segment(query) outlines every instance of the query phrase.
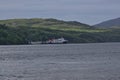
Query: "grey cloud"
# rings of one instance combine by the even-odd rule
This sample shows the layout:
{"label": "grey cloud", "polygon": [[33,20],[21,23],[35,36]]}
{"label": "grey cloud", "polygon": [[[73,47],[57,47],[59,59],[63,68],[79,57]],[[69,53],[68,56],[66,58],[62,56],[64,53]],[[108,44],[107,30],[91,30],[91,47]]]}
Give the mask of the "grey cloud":
{"label": "grey cloud", "polygon": [[[86,23],[92,24],[99,21],[99,20],[103,20],[109,18],[119,17],[120,11],[120,0],[0,0],[0,13],[1,11],[0,19],[20,17],[22,18],[29,17],[50,17],[62,19],[67,20],[75,20],[82,21]],[[91,18],[94,18],[92,21]]]}

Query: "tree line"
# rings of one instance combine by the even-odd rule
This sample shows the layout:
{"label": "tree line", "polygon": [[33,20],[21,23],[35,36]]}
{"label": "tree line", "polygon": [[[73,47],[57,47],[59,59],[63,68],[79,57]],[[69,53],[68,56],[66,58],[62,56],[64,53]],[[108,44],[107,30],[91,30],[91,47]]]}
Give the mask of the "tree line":
{"label": "tree line", "polygon": [[69,42],[70,43],[88,43],[103,42],[120,42],[120,30],[118,29],[113,29],[109,31],[105,32],[92,32],[94,33],[90,32],[91,33],[87,32],[82,32],[72,31],[68,31],[54,30],[46,28],[35,27],[23,26],[15,27],[7,26],[4,24],[0,24],[0,45],[9,45],[14,44],[12,45],[17,44],[28,44],[32,41],[43,41],[53,38],[57,38],[62,37],[66,38]]}

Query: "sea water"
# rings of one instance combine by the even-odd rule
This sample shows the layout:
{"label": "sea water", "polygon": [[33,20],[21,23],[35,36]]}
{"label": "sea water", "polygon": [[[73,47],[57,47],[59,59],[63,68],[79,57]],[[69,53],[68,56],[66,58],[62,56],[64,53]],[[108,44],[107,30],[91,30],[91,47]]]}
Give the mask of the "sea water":
{"label": "sea water", "polygon": [[33,45],[1,45],[0,48],[0,80],[120,80],[120,43],[90,43],[86,44],[53,44]]}

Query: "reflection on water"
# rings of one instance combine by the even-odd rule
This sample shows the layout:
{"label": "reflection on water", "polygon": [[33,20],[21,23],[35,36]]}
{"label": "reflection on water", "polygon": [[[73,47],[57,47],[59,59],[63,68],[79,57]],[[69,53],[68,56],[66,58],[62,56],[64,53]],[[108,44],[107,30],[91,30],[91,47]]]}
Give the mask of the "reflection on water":
{"label": "reflection on water", "polygon": [[45,45],[24,45],[0,46],[0,80],[120,80],[120,43],[92,43],[88,44],[65,44]]}

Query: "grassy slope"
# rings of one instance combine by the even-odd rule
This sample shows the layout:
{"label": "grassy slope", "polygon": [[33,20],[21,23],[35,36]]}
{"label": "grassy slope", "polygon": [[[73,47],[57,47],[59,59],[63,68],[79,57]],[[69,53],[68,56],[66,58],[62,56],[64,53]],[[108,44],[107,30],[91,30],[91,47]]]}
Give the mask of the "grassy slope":
{"label": "grassy slope", "polygon": [[[7,33],[5,34],[10,34],[14,36],[9,36],[8,40],[11,41],[10,39],[17,38],[13,35],[16,35],[18,39],[18,42],[16,39],[16,43],[14,43],[14,41],[11,43],[9,43],[9,42],[6,44],[11,44],[13,43],[16,44],[21,41],[21,43],[25,43],[30,40],[33,41],[46,40],[50,38],[57,38],[62,36],[69,40],[69,42],[73,43],[88,42],[107,42],[120,41],[120,38],[119,33],[120,35],[118,28],[117,30],[105,29],[97,29],[88,25],[84,24],[74,21],[64,21],[53,19],[12,19],[8,20],[0,20],[0,24],[4,24],[10,28],[10,29],[5,30]],[[0,35],[4,38],[5,41],[7,39],[3,37],[5,36]],[[4,30],[2,29],[1,29],[2,33]],[[13,33],[10,33],[11,32]]]}
{"label": "grassy slope", "polygon": [[16,19],[4,20],[0,20],[0,24],[7,24],[5,25],[15,27],[22,26],[37,27],[42,28],[46,28],[55,30],[70,31],[86,32],[103,32],[107,30],[99,29],[95,29],[92,27],[88,25],[74,21],[65,21],[53,19],[40,19],[42,18],[38,19],[36,18],[34,19]]}

